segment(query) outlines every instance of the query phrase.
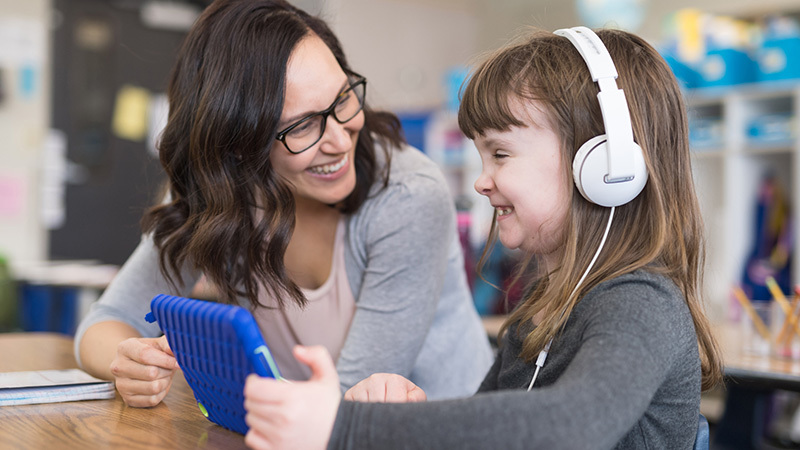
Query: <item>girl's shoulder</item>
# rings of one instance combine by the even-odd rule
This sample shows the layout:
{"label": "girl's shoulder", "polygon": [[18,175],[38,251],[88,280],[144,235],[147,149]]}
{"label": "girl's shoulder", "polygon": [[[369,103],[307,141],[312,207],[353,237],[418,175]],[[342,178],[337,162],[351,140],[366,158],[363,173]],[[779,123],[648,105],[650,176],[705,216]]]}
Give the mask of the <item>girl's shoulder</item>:
{"label": "girl's shoulder", "polygon": [[602,317],[602,320],[636,320],[650,322],[658,322],[664,320],[691,321],[691,317],[685,297],[674,281],[665,275],[641,269],[631,273],[619,276],[601,283],[588,292],[576,307],[576,312],[588,317]]}

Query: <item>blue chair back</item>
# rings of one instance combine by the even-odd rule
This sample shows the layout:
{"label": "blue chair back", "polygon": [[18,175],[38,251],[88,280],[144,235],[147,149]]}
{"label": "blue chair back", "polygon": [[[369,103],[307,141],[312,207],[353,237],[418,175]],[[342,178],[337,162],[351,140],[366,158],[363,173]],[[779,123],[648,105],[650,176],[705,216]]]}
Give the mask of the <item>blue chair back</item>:
{"label": "blue chair back", "polygon": [[693,449],[696,450],[709,450],[710,433],[709,429],[709,425],[707,419],[700,413],[698,428],[695,443]]}

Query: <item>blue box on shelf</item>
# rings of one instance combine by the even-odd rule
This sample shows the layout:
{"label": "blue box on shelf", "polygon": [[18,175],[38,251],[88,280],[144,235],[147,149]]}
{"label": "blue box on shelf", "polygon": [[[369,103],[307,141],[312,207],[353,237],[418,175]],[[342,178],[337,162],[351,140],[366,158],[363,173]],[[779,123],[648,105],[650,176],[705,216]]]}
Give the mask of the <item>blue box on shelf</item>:
{"label": "blue box on shelf", "polygon": [[412,113],[397,113],[397,115],[400,120],[404,135],[408,144],[418,149],[423,152],[426,152],[425,144],[426,136],[426,129],[431,116],[430,112],[420,112]]}
{"label": "blue box on shelf", "polygon": [[758,66],[758,79],[761,81],[773,81],[800,78],[800,37],[785,37],[787,38],[771,39],[765,40],[759,49],[757,54]]}
{"label": "blue box on shelf", "polygon": [[719,148],[723,147],[724,137],[724,124],[721,117],[703,117],[699,118],[689,117],[689,138],[691,147],[695,150],[703,150]]}
{"label": "blue box on shelf", "polygon": [[700,75],[694,68],[670,54],[662,54],[662,55],[672,71],[682,88],[687,89],[691,89],[697,87],[700,83]]}
{"label": "blue box on shelf", "polygon": [[57,332],[68,335],[74,335],[78,320],[78,288],[69,286],[54,286],[45,284],[27,283],[21,283],[20,290],[20,324],[23,331],[32,332]]}
{"label": "blue box on shelf", "polygon": [[751,142],[767,144],[772,143],[790,143],[794,137],[793,122],[793,116],[789,113],[779,113],[775,114],[769,114],[756,116],[749,122],[747,130],[747,137]]}
{"label": "blue box on shelf", "polygon": [[709,87],[728,86],[745,83],[755,82],[757,79],[757,65],[747,52],[735,49],[717,49],[709,51],[701,64],[699,72],[700,78],[699,83],[699,87]]}

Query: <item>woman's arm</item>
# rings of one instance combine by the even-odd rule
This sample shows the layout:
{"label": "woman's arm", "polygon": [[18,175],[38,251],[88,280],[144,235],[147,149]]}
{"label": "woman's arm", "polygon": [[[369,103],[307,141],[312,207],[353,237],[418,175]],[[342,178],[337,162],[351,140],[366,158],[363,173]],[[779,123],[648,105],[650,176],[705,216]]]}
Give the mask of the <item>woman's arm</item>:
{"label": "woman's arm", "polygon": [[350,251],[359,255],[367,264],[361,277],[361,287],[356,300],[357,309],[337,365],[343,391],[375,372],[395,373],[411,379],[411,373],[433,321],[441,294],[450,248],[456,233],[454,206],[447,188],[437,180],[424,175],[417,175],[412,183],[390,186],[389,190],[363,206],[365,210],[351,220],[360,220],[356,228],[366,231],[363,236],[350,236],[350,246],[359,238],[360,246]]}
{"label": "woman's arm", "polygon": [[197,275],[186,269],[183,274],[184,287],[176,292],[162,275],[158,263],[158,251],[150,239],[145,237],[97,302],[79,324],[75,340],[75,357],[81,367],[91,374],[102,378],[115,380],[115,384],[126,403],[132,406],[153,406],[161,401],[168,391],[175,371],[178,366],[165,338],[157,338],[161,333],[157,324],[146,323],[144,317],[150,310],[150,301],[155,295],[163,293],[182,295],[187,295],[197,280]]}
{"label": "woman's arm", "polygon": [[116,355],[118,344],[126,339],[142,337],[135,329],[126,323],[117,321],[103,321],[90,326],[84,333],[79,345],[79,350],[81,365],[85,371],[94,376],[104,379],[114,379],[109,366]]}
{"label": "woman's arm", "polygon": [[[137,247],[95,304],[93,304],[88,314],[82,318],[75,335],[75,356],[79,365],[83,367],[83,340],[89,328],[102,322],[116,322],[117,326],[109,325],[94,329],[89,337],[93,341],[100,341],[100,347],[90,342],[85,348],[102,352],[109,361],[113,358],[113,352],[107,353],[109,347],[125,338],[134,336],[149,337],[158,337],[161,333],[157,323],[147,323],[144,318],[150,310],[150,302],[157,294],[187,295],[195,284],[200,274],[187,269],[182,271],[184,285],[177,290],[170,285],[160,271],[158,250],[149,237],[144,236]],[[124,324],[126,328],[117,328]]]}

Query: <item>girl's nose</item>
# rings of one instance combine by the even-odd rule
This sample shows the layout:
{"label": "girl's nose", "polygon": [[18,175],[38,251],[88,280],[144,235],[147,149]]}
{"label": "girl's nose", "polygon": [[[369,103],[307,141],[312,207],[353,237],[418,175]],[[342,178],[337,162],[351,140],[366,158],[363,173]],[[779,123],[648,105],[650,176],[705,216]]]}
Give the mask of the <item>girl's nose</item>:
{"label": "girl's nose", "polygon": [[491,178],[485,172],[481,172],[474,184],[474,188],[476,192],[482,195],[488,196],[491,192],[493,188],[493,183]]}

